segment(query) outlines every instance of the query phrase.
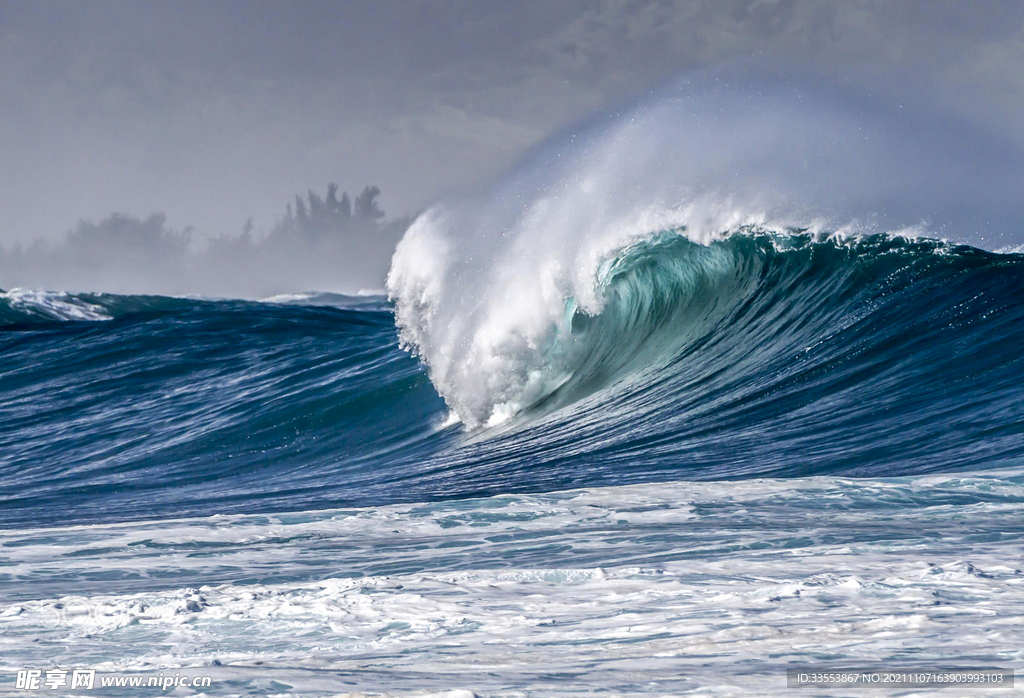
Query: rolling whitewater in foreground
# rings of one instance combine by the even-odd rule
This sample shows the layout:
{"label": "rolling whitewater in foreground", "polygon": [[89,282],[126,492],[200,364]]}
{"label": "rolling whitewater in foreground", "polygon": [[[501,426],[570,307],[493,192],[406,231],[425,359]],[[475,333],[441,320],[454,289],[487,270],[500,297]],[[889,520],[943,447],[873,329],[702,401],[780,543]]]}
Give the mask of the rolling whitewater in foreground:
{"label": "rolling whitewater in foreground", "polygon": [[[854,109],[842,98],[770,86],[757,89],[689,86],[550,146],[488,192],[424,212],[398,245],[384,295],[295,294],[254,301],[8,290],[0,295],[0,692],[15,694],[18,669],[91,668],[99,674],[211,676],[209,695],[683,695],[835,695],[827,689],[786,687],[787,666],[936,669],[1024,665],[1024,255],[935,239],[921,223],[927,212],[947,239],[970,202],[1012,220],[1018,203],[1000,186],[960,186],[952,175],[915,176],[943,158],[928,146],[944,126],[906,130],[882,110]],[[1013,689],[958,685],[949,695],[990,695]],[[98,688],[80,695],[149,695],[138,689]],[[961,173],[973,174],[970,149],[957,140]],[[842,695],[888,694],[884,688],[857,688]]]}

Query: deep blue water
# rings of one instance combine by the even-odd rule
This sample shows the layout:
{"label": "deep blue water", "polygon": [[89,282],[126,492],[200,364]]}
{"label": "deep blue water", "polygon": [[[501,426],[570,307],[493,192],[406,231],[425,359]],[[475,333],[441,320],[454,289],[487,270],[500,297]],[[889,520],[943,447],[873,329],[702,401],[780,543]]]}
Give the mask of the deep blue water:
{"label": "deep blue water", "polygon": [[534,405],[499,427],[470,430],[446,421],[448,411],[419,361],[401,349],[388,299],[313,295],[268,302],[8,291],[0,302],[0,527],[32,526],[446,500],[510,492],[549,492],[576,487],[665,481],[839,475],[883,477],[935,472],[975,472],[1024,464],[1024,256],[882,235],[849,240],[747,230],[705,247],[666,231],[611,262],[603,312],[595,317],[568,308],[565,340],[574,347],[572,376]]}

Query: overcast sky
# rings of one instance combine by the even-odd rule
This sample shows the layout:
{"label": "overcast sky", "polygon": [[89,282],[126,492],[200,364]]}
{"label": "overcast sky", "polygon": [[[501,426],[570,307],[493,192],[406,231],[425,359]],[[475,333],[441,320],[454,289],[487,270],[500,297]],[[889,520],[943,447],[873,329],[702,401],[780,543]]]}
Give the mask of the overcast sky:
{"label": "overcast sky", "polygon": [[774,2],[770,0],[599,1],[587,0],[300,2],[0,1],[0,243],[62,234],[81,218],[98,219],[115,210],[140,216],[163,210],[174,227],[195,226],[204,234],[237,233],[250,215],[266,229],[294,193],[335,181],[349,191],[373,182],[383,189],[382,205],[391,214],[408,213],[500,174],[540,140],[576,122],[623,106],[687,71],[737,60],[823,74],[831,79],[916,100],[923,95],[1017,147],[1024,146],[1024,2]]}

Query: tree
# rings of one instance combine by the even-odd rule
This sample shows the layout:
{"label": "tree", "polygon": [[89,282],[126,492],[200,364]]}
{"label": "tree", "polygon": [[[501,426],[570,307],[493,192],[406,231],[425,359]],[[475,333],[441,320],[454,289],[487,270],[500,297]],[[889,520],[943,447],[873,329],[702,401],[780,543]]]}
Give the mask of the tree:
{"label": "tree", "polygon": [[354,214],[355,218],[363,222],[375,224],[386,215],[376,202],[376,197],[380,195],[380,189],[376,186],[366,186],[360,194],[356,197],[354,207]]}

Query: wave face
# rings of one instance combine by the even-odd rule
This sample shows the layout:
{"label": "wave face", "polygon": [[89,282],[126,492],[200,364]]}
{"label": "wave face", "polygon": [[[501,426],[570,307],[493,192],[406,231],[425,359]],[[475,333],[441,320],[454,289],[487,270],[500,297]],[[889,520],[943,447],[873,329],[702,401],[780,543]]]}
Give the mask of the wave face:
{"label": "wave face", "polygon": [[[7,524],[71,522],[382,504],[640,482],[824,475],[890,476],[1012,467],[1024,463],[1024,422],[1018,394],[1024,370],[1024,256],[889,235],[852,237],[746,228],[704,245],[674,228],[643,236],[597,263],[593,298],[553,296],[552,312],[526,325],[518,310],[536,307],[521,297],[503,316],[519,333],[482,325],[457,355],[424,354],[431,372],[401,349],[394,322],[422,312],[421,332],[438,332],[428,304],[391,306],[385,299],[303,295],[258,302],[7,292],[2,298],[3,395],[0,404],[0,521]],[[467,330],[446,326],[451,337]]]}

